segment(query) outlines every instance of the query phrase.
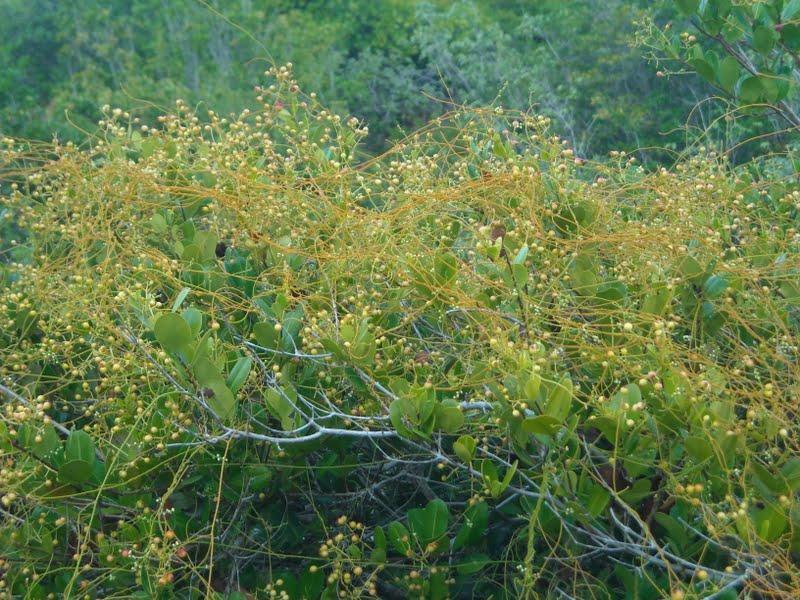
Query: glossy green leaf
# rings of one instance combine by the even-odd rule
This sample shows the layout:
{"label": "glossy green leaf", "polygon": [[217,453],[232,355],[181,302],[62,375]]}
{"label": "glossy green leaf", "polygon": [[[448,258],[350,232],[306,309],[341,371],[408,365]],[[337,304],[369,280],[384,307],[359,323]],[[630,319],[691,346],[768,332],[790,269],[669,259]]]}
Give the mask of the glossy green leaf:
{"label": "glossy green leaf", "polygon": [[233,394],[223,381],[216,380],[209,383],[207,387],[212,392],[205,398],[209,406],[220,419],[224,420],[228,420],[235,414],[236,406],[236,400]]}
{"label": "glossy green leaf", "polygon": [[404,556],[410,552],[411,548],[411,537],[409,531],[403,524],[398,521],[394,521],[388,525],[386,535],[390,543],[397,552]]}
{"label": "glossy green leaf", "polygon": [[76,460],[83,460],[91,466],[95,459],[95,445],[90,435],[84,431],[80,430],[73,430],[67,438],[65,445],[65,459],[69,461]]}
{"label": "glossy green leaf", "polygon": [[180,307],[187,297],[191,289],[185,286],[179,293],[173,303],[172,312],[176,312]]}
{"label": "glossy green leaf", "polygon": [[718,275],[712,275],[704,282],[703,289],[704,295],[708,298],[713,299],[717,298],[724,293],[728,286],[727,280],[724,276]]}
{"label": "glossy green leaf", "polygon": [[474,438],[468,435],[461,435],[453,444],[453,449],[456,454],[463,462],[467,463],[471,462],[475,455],[475,451],[477,446],[477,443]]}
{"label": "glossy green leaf", "polygon": [[227,381],[227,385],[234,394],[238,391],[248,378],[252,367],[253,362],[250,357],[240,357],[231,370]]}
{"label": "glossy green leaf", "polygon": [[545,414],[554,418],[560,423],[564,421],[568,415],[571,409],[573,394],[573,385],[571,379],[567,376],[563,376],[559,382],[554,385],[549,395],[545,410]]}
{"label": "glossy green leaf", "polygon": [[184,350],[192,342],[192,333],[188,323],[178,314],[170,312],[161,315],[154,325],[154,332],[157,340],[168,352],[176,352]]}
{"label": "glossy green leaf", "polygon": [[372,561],[379,563],[385,562],[387,557],[387,539],[383,529],[381,526],[377,526],[374,530],[373,535],[373,549],[370,557]]}
{"label": "glossy green leaf", "polygon": [[446,533],[449,520],[449,511],[446,504],[442,500],[436,499],[429,502],[425,508],[408,510],[408,525],[413,539],[423,548],[431,542],[437,541]]}
{"label": "glossy green leaf", "polygon": [[194,361],[192,368],[195,377],[199,385],[204,386],[210,386],[211,383],[216,382],[222,382],[222,376],[221,371],[219,368],[209,357],[201,356]]}
{"label": "glossy green leaf", "polygon": [[778,39],[778,34],[773,27],[769,27],[764,25],[760,25],[754,28],[752,36],[752,44],[755,49],[762,54],[767,55],[773,50]]}
{"label": "glossy green leaf", "polygon": [[532,434],[552,436],[560,429],[562,420],[549,415],[540,415],[526,418],[522,423],[522,427],[525,432]]}
{"label": "glossy green leaf", "polygon": [[436,417],[436,424],[438,428],[447,433],[453,433],[459,430],[464,423],[465,419],[464,415],[454,400],[445,400],[436,405],[435,411]]}
{"label": "glossy green leaf", "polygon": [[524,384],[523,391],[526,399],[530,401],[535,401],[538,397],[539,392],[541,385],[541,376],[537,372],[533,372],[526,380]]}
{"label": "glossy green leaf", "polygon": [[728,92],[732,92],[740,76],[740,67],[738,61],[731,56],[726,56],[719,64],[717,71],[717,79],[720,86]]}
{"label": "glossy green leaf", "polygon": [[741,101],[746,104],[756,104],[766,102],[766,90],[762,82],[762,79],[756,76],[749,76],[740,83],[740,86],[738,96]]}

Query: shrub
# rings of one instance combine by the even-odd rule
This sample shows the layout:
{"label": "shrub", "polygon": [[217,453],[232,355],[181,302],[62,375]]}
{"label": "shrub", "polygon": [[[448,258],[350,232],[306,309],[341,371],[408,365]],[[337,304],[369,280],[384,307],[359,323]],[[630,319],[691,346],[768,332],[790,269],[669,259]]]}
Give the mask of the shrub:
{"label": "shrub", "polygon": [[2,597],[398,597],[723,597],[744,589],[766,596],[789,596],[798,589],[800,459],[796,426],[800,292],[797,221],[800,193],[793,180],[765,180],[753,169],[736,171],[711,152],[651,174],[620,153],[604,164],[585,165],[549,130],[546,118],[495,109],[460,111],[437,120],[377,159],[356,160],[363,125],[332,114],[300,92],[286,67],[269,71],[272,82],[257,91],[261,109],[231,116],[197,115],[181,101],[151,129],[121,109],[104,108],[103,139],[89,140],[85,148],[4,143],[5,213],[19,234],[2,251],[0,329]]}
{"label": "shrub", "polygon": [[[650,17],[642,18],[637,39],[639,44],[649,49],[651,61],[662,68],[656,73],[661,77],[691,74],[697,75],[715,90],[712,107],[704,123],[704,135],[719,137],[730,152],[743,154],[741,146],[757,141],[757,147],[744,153],[745,157],[762,155],[781,147],[788,147],[797,170],[797,131],[800,126],[800,36],[800,2],[792,0],[674,0],[674,5],[685,18],[685,22],[668,22],[660,26]],[[698,112],[704,113],[702,106],[698,106]]]}

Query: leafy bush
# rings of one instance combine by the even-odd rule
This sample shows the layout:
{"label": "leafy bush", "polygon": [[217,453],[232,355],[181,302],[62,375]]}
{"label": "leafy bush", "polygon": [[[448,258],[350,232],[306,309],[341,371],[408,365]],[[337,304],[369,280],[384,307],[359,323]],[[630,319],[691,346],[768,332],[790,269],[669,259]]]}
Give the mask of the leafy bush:
{"label": "leafy bush", "polygon": [[790,596],[799,590],[800,458],[797,438],[800,196],[796,180],[764,179],[755,167],[734,171],[720,155],[701,154],[669,171],[646,172],[621,153],[605,165],[584,165],[548,128],[547,118],[495,109],[460,111],[433,122],[378,158],[358,163],[354,157],[364,126],[332,114],[298,89],[289,68],[280,68],[258,92],[259,108],[231,118],[195,113],[181,101],[152,128],[120,109],[104,108],[104,136],[87,144],[39,147],[4,141],[5,216],[18,234],[4,242],[0,275],[0,411],[2,597],[317,598],[575,597],[580,598],[733,597],[742,589],[767,597]]}
{"label": "leafy bush", "polygon": [[668,22],[660,26],[650,17],[642,19],[638,41],[651,51],[651,59],[664,68],[657,73],[664,76],[694,73],[714,88],[717,100],[721,100],[725,110],[708,121],[705,126],[711,130],[723,129],[728,148],[734,152],[750,138],[760,143],[759,154],[788,144],[797,153],[796,129],[800,128],[800,45],[800,2],[793,0],[673,0],[676,6],[685,18],[685,23]]}

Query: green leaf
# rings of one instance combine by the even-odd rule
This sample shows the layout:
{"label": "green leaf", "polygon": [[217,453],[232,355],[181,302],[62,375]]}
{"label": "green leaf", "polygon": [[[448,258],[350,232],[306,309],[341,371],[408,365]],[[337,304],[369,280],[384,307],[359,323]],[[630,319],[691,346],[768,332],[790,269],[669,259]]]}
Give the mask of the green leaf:
{"label": "green leaf", "polygon": [[408,405],[409,401],[403,398],[394,400],[390,405],[389,410],[390,421],[397,432],[401,437],[409,438],[413,438],[413,433],[405,423],[405,417],[406,413],[409,409]]}
{"label": "green leaf", "polygon": [[290,418],[294,412],[294,408],[291,403],[284,394],[274,389],[269,389],[266,395],[267,405],[274,416],[280,420],[285,429],[290,428],[285,425],[290,425],[292,421]]}
{"label": "green leaf", "polygon": [[489,484],[499,481],[497,469],[493,462],[487,459],[483,459],[480,464],[480,471],[483,478],[486,483]]}
{"label": "green leaf", "polygon": [[522,288],[527,283],[529,275],[528,269],[522,264],[512,264],[512,273],[515,282],[518,288]]}
{"label": "green leaf", "polygon": [[471,506],[464,512],[463,519],[463,523],[456,536],[453,542],[453,548],[457,550],[468,545],[481,543],[480,542],[488,526],[488,520],[489,512],[487,503],[482,501]]}
{"label": "green leaf", "polygon": [[58,468],[58,478],[65,483],[76,484],[84,483],[89,480],[92,474],[92,463],[82,460],[68,460]]}
{"label": "green leaf", "polygon": [[173,158],[177,155],[178,147],[174,141],[170,140],[164,144],[164,148],[166,153],[169,158]]}
{"label": "green leaf", "polygon": [[202,261],[209,261],[215,259],[215,252],[219,239],[215,233],[207,231],[200,231],[195,234],[194,242],[198,247],[198,258]]}
{"label": "green leaf", "polygon": [[503,491],[509,486],[517,470],[518,466],[518,461],[516,461],[507,469],[502,481]]}
{"label": "green leaf", "polygon": [[754,28],[752,39],[752,44],[756,51],[764,55],[768,55],[772,50],[774,48],[778,38],[778,34],[773,27],[760,25]]}
{"label": "green leaf", "polygon": [[529,248],[527,244],[524,244],[520,249],[514,259],[512,264],[519,265],[524,263],[527,257],[529,252]]}
{"label": "green leaf", "polygon": [[785,24],[781,30],[781,38],[783,42],[789,50],[796,53],[800,51],[800,19],[795,19],[796,24]]}
{"label": "green leaf", "polygon": [[191,243],[184,246],[181,255],[181,259],[187,262],[196,261],[200,261],[201,251],[201,247],[197,244]]}
{"label": "green leaf", "polygon": [[651,492],[651,482],[647,479],[639,479],[629,488],[621,492],[620,493],[620,497],[625,501],[632,504],[638,503],[645,498],[652,495]]}
{"label": "green leaf", "polygon": [[461,575],[470,575],[476,573],[485,567],[491,560],[487,555],[481,553],[465,557],[461,562],[456,564],[456,570]]}
{"label": "green leaf", "polygon": [[732,92],[740,76],[740,67],[738,62],[731,56],[726,56],[720,63],[717,69],[717,79],[721,87],[730,93]]}
{"label": "green leaf", "polygon": [[251,370],[253,361],[250,357],[240,357],[235,364],[230,373],[227,382],[228,386],[234,394],[238,391],[247,379]]}
{"label": "green leaf", "polygon": [[662,286],[657,289],[648,293],[643,299],[641,308],[642,312],[658,316],[663,314],[672,297],[672,293],[670,289],[665,286]]}
{"label": "green leaf", "polygon": [[474,457],[477,444],[474,438],[468,435],[461,435],[453,444],[453,449],[455,453],[463,462],[467,463],[471,462]]}
{"label": "green leaf", "polygon": [[449,517],[449,511],[446,504],[441,499],[436,499],[429,502],[425,508],[421,509],[413,509],[408,511],[408,519],[409,529],[412,535],[420,545],[424,549],[427,544],[438,540],[446,534]]}
{"label": "green leaf", "polygon": [[314,572],[304,571],[301,576],[299,583],[299,593],[297,597],[306,598],[322,598],[325,585],[325,575],[323,570],[320,569]]}
{"label": "green leaf", "polygon": [[603,512],[610,501],[611,497],[608,491],[603,486],[593,484],[586,503],[586,507],[588,511],[592,516],[597,517]]}
{"label": "green leaf", "polygon": [[95,445],[90,435],[84,431],[80,430],[73,430],[69,435],[66,441],[65,450],[65,460],[81,460],[87,462],[90,466],[95,460]]}
{"label": "green leaf", "polygon": [[700,0],[675,0],[675,4],[676,4],[680,11],[687,15],[695,14],[698,10],[700,5]]}
{"label": "green leaf", "polygon": [[436,425],[443,431],[447,433],[453,433],[459,430],[464,423],[465,417],[454,400],[444,400],[436,406],[435,412],[436,416]]}
{"label": "green leaf", "polygon": [[192,174],[192,177],[203,186],[209,188],[213,187],[217,181],[216,176],[212,172],[208,171],[199,171]]}
{"label": "green leaf", "polygon": [[198,383],[202,386],[210,386],[211,382],[222,382],[222,375],[220,370],[218,367],[212,360],[205,356],[199,356],[194,362],[192,366],[193,372]]}
{"label": "green leaf", "polygon": [[545,411],[545,414],[555,418],[559,423],[564,421],[570,412],[573,394],[573,385],[571,379],[565,375],[561,379],[554,387],[550,393]]}
{"label": "green leaf", "polygon": [[749,76],[741,82],[738,95],[740,101],[746,104],[756,104],[765,102],[766,90],[760,77],[754,76]]}
{"label": "green leaf", "polygon": [[[20,429],[18,435],[18,439],[21,446],[29,450],[35,456],[41,459],[46,459],[56,450],[60,447],[61,443],[59,436],[55,429],[52,425],[47,424],[37,428],[31,423],[26,423]],[[35,441],[37,436],[42,437],[40,442]]]}
{"label": "green leaf", "polygon": [[800,489],[800,458],[791,458],[780,469],[781,476],[785,479],[789,492],[794,493]]}
{"label": "green leaf", "polygon": [[185,349],[192,342],[192,333],[189,325],[180,315],[171,312],[162,315],[156,322],[154,328],[155,337],[165,350],[172,352],[177,352]]}
{"label": "green leaf", "polygon": [[541,384],[541,377],[538,373],[534,372],[530,376],[525,383],[523,389],[526,398],[530,401],[535,401],[538,397]]}
{"label": "green leaf", "polygon": [[444,252],[437,255],[434,261],[434,271],[438,285],[445,287],[452,283],[456,276],[458,268],[458,259],[452,253]]}
{"label": "green leaf", "polygon": [[627,389],[626,400],[630,405],[634,405],[642,400],[642,396],[640,387],[635,383],[629,383],[624,386]]}
{"label": "green leaf", "polygon": [[562,421],[552,416],[546,415],[540,415],[526,418],[522,423],[523,430],[528,433],[533,434],[552,436],[560,429]]}
{"label": "green leaf", "polygon": [[510,153],[509,149],[500,137],[499,135],[495,135],[493,142],[493,150],[494,154],[500,158],[505,159],[509,157]]}
{"label": "green leaf", "polygon": [[191,289],[185,286],[179,293],[176,298],[173,304],[172,308],[172,312],[177,312],[177,311],[188,295]]}
{"label": "green leaf", "polygon": [[712,275],[704,282],[703,289],[704,295],[708,298],[713,299],[722,295],[728,286],[727,280],[724,276],[718,275]]}
{"label": "green leaf", "polygon": [[681,261],[678,266],[678,270],[681,276],[686,279],[691,280],[703,274],[705,270],[695,258],[690,255],[686,255]]}
{"label": "green leaf", "polygon": [[162,233],[166,232],[168,226],[164,216],[156,212],[151,218],[151,226],[156,233]]}
{"label": "green leaf", "polygon": [[221,420],[228,420],[235,414],[236,404],[236,400],[232,392],[221,380],[209,382],[208,387],[212,392],[206,399],[209,406]]}
{"label": "green leaf", "polygon": [[258,322],[253,327],[253,333],[258,344],[263,347],[273,349],[276,345],[278,336],[273,323],[265,322]]}
{"label": "green leaf", "polygon": [[371,560],[378,563],[382,563],[386,561],[387,553],[387,539],[383,529],[381,526],[377,526],[374,530],[373,535],[373,549],[370,556]]}
{"label": "green leaf", "polygon": [[615,303],[620,302],[626,298],[628,293],[627,287],[624,283],[617,281],[613,281],[604,283],[598,286],[596,291],[595,296],[604,300]]}
{"label": "green leaf", "polygon": [[748,464],[748,469],[756,479],[768,489],[763,492],[770,492],[776,494],[783,493],[786,489],[786,487],[780,479],[774,475],[765,467],[758,462],[754,460]]}
{"label": "green leaf", "polygon": [[620,442],[621,428],[619,421],[608,417],[599,417],[587,422],[588,427],[597,429],[605,438],[609,443],[615,446]]}
{"label": "green leaf", "polygon": [[690,532],[677,520],[665,512],[656,512],[654,516],[656,522],[665,529],[671,541],[679,547],[683,544],[690,535]]}
{"label": "green leaf", "polygon": [[420,387],[413,391],[410,399],[409,406],[413,407],[412,412],[406,412],[406,416],[410,417],[415,426],[421,426],[427,423],[434,414],[437,405],[434,390]]}
{"label": "green leaf", "polygon": [[702,58],[691,58],[688,62],[697,73],[706,80],[712,83],[716,82],[716,75],[714,67],[706,60]]}
{"label": "green leaf", "polygon": [[199,334],[202,327],[203,319],[203,314],[197,309],[191,306],[182,312],[182,316],[189,325],[191,331],[192,337],[196,336]]}
{"label": "green leaf", "polygon": [[780,538],[786,529],[788,524],[787,516],[777,507],[773,505],[769,505],[764,508],[755,512],[753,519],[756,531],[761,538],[768,542],[773,542]]}
{"label": "green leaf", "polygon": [[398,521],[394,521],[387,526],[387,538],[397,552],[404,556],[408,554],[411,548],[410,541],[410,534],[404,525]]}
{"label": "green leaf", "polygon": [[714,451],[709,441],[705,439],[695,436],[691,436],[686,438],[684,445],[689,455],[698,463],[703,463],[714,456]]}
{"label": "green leaf", "polygon": [[800,0],[788,0],[784,5],[781,14],[781,21],[785,22],[793,20],[796,17],[800,16]]}

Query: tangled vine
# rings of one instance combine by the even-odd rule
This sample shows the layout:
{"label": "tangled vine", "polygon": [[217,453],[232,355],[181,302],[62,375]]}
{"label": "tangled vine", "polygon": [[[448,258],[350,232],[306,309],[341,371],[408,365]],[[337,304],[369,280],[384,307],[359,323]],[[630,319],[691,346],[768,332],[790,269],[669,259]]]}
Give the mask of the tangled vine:
{"label": "tangled vine", "polygon": [[124,110],[103,107],[102,135],[80,146],[5,140],[3,144],[0,267],[0,598],[530,598],[732,598],[744,591],[768,599],[800,594],[800,455],[798,451],[800,284],[797,180],[764,177],[755,164],[736,169],[711,151],[651,173],[620,152],[600,165],[581,160],[534,114],[459,108],[402,141],[381,157],[364,157],[357,146],[368,130],[355,119],[342,119],[299,90],[289,67],[280,67],[257,92],[258,109],[226,117],[179,103],[151,127]]}

